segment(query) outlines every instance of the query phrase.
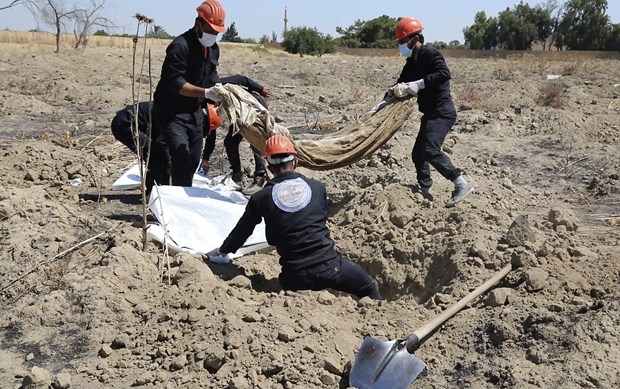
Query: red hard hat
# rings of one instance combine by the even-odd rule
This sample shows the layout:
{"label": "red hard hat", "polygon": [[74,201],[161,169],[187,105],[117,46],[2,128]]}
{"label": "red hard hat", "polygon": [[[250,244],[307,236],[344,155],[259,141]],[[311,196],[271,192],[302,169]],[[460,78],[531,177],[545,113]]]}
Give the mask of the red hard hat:
{"label": "red hard hat", "polygon": [[292,142],[286,135],[277,134],[270,137],[266,140],[263,153],[264,157],[268,157],[281,154],[298,155]]}
{"label": "red hard hat", "polygon": [[223,6],[216,0],[206,0],[196,8],[198,15],[206,22],[216,31],[222,33],[226,30],[224,25],[225,17],[225,12]]}
{"label": "red hard hat", "polygon": [[206,104],[209,118],[209,131],[215,130],[216,129],[222,126],[222,120],[218,113],[215,105],[210,104]]}
{"label": "red hard hat", "polygon": [[396,30],[396,40],[399,41],[403,39],[412,34],[416,33],[421,32],[424,28],[419,20],[415,18],[411,17],[404,17],[398,22]]}

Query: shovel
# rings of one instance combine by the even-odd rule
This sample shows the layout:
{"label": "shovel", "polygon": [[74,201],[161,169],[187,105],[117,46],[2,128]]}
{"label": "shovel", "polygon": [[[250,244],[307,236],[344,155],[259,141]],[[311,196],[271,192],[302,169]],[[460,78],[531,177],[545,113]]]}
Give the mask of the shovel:
{"label": "shovel", "polygon": [[414,356],[414,352],[428,335],[457,313],[473,300],[479,296],[504,277],[512,270],[512,265],[508,264],[495,275],[459,301],[453,304],[438,316],[426,322],[412,334],[404,339],[385,341],[373,338],[369,336],[365,337],[356,357],[350,373],[350,385],[359,389],[407,389],[425,368],[426,364]]}

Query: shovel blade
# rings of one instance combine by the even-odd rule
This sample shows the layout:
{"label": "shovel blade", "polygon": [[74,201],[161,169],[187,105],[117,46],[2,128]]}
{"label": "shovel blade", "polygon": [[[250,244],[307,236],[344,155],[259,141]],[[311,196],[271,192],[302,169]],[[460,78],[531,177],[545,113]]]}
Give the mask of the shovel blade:
{"label": "shovel blade", "polygon": [[366,336],[358,352],[350,373],[350,385],[359,389],[407,389],[420,373],[424,370],[426,366],[423,362],[407,351],[405,347],[399,347],[399,341],[385,341]]}

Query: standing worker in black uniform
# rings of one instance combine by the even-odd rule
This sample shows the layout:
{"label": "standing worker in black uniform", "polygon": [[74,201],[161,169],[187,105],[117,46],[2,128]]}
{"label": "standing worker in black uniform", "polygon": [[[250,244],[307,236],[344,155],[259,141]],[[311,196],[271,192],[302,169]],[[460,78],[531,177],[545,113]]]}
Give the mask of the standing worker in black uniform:
{"label": "standing worker in black uniform", "polygon": [[[243,186],[242,183],[243,175],[239,151],[240,142],[244,139],[240,133],[232,135],[233,127],[231,124],[224,139],[224,144],[226,152],[232,171],[232,178],[239,186]],[[258,101],[263,107],[268,108],[265,98],[271,97],[271,90],[267,87],[261,85],[248,77],[241,75],[234,75],[220,78],[221,84],[235,84],[245,87]],[[265,170],[264,161],[259,151],[252,147],[251,148],[254,157],[255,167],[252,185],[243,192],[247,194],[252,194],[263,186],[265,182]],[[216,137],[216,131],[206,131],[207,129],[203,128],[206,138],[205,146],[203,151],[202,160],[200,167],[206,173],[209,169],[209,159],[215,147]]]}
{"label": "standing worker in black uniform", "polygon": [[[423,113],[421,120],[420,129],[412,151],[412,159],[416,169],[418,182],[422,193],[426,198],[433,199],[430,190],[433,183],[430,170],[430,164],[444,177],[454,183],[455,187],[450,200],[446,203],[446,207],[453,207],[468,196],[473,188],[472,184],[465,180],[460,169],[455,167],[448,156],[442,150],[442,145],[448,133],[456,121],[456,111],[450,93],[450,84],[451,74],[444,58],[440,52],[432,46],[424,45],[423,27],[419,20],[411,17],[405,17],[398,22],[396,36],[400,53],[407,58],[396,85],[387,92],[398,98],[409,96],[417,96],[419,111]],[[373,111],[380,109],[385,105],[385,99],[375,107]]]}
{"label": "standing worker in black uniform", "polygon": [[174,39],[167,48],[161,76],[154,95],[153,119],[163,135],[153,140],[159,144],[165,143],[169,150],[171,161],[172,185],[183,186],[192,186],[192,178],[200,162],[203,137],[202,124],[202,106],[204,99],[219,102],[221,98],[210,88],[218,82],[217,67],[219,59],[219,48],[216,42],[218,33],[224,32],[225,10],[217,0],[206,0],[196,8],[198,15],[195,20],[194,27]]}
{"label": "standing worker in black uniform", "polygon": [[353,294],[360,298],[367,296],[374,299],[381,299],[376,281],[363,270],[361,266],[350,261],[337,252],[326,223],[328,216],[328,204],[325,186],[318,181],[307,178],[295,171],[297,164],[296,151],[291,141],[285,135],[275,135],[266,140],[263,154],[267,159],[269,169],[276,177],[267,183],[265,187],[251,196],[244,213],[222,245],[207,254],[210,260],[217,263],[225,263],[230,261],[227,254],[236,252],[252,234],[255,227],[264,219],[267,242],[275,247],[280,257],[279,262],[282,268],[279,277],[280,285],[286,290],[320,290],[329,288]]}

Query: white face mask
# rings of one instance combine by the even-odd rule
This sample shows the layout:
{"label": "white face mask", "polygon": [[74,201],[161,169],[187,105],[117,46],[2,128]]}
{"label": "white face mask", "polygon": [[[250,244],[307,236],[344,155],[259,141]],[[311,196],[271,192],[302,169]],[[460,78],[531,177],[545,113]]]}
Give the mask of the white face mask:
{"label": "white face mask", "polygon": [[216,43],[217,35],[210,34],[203,32],[202,33],[202,37],[199,36],[198,39],[202,46],[206,48],[212,46]]}
{"label": "white face mask", "polygon": [[407,43],[399,45],[399,51],[401,55],[406,57],[408,58],[412,56],[413,50],[410,48],[409,48]]}

